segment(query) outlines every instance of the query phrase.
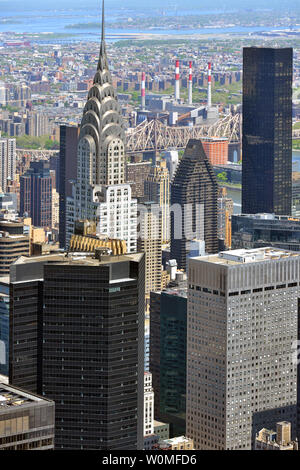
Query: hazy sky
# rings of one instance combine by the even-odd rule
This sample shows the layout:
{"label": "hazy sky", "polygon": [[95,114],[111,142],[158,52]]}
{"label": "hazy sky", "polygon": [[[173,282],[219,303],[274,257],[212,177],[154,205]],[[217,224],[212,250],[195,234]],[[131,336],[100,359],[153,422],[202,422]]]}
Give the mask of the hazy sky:
{"label": "hazy sky", "polygon": [[[106,0],[107,9],[122,8],[134,8],[139,10],[144,9],[150,10],[154,8],[165,8],[177,6],[178,9],[196,9],[205,11],[209,10],[226,9],[252,9],[257,8],[262,9],[264,8],[282,10],[300,9],[300,0],[214,0],[213,3],[202,0],[189,0],[188,5],[187,2],[176,0],[150,0]],[[0,0],[1,10],[2,14],[7,10],[18,9],[22,10],[37,9],[42,10],[49,9],[79,8],[100,7],[102,0],[14,0],[13,4],[11,0]]]}

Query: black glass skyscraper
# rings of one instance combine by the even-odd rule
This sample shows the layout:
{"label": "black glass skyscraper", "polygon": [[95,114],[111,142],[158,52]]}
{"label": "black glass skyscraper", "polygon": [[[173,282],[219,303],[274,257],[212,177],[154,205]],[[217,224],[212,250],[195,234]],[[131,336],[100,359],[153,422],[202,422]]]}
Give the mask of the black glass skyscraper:
{"label": "black glass skyscraper", "polygon": [[187,335],[187,289],[175,287],[166,290],[162,292],[150,292],[150,369],[155,396],[155,419],[170,424],[170,431],[171,437],[185,435],[186,429],[185,419],[186,401],[186,357]]}
{"label": "black glass skyscraper", "polygon": [[57,254],[40,257],[24,257],[11,267],[10,297],[9,376],[10,384],[52,399],[57,403],[56,418],[55,445],[57,449],[122,450],[143,449],[144,352],[145,259],[143,254],[116,256],[80,257],[71,255]]}
{"label": "black glass skyscraper", "polygon": [[[178,264],[179,269],[187,269],[187,257],[191,248],[191,242],[200,240],[205,242],[205,249],[207,253],[213,254],[218,252],[218,222],[217,218],[218,210],[218,184],[212,167],[206,155],[200,140],[191,139],[188,143],[184,155],[177,168],[176,173],[171,185],[171,259],[176,259]],[[183,211],[180,213],[179,208]]]}
{"label": "black glass skyscraper", "polygon": [[76,180],[77,174],[77,151],[79,127],[63,125],[64,126],[60,126],[60,146],[59,169],[59,194],[60,198],[59,203],[59,240],[61,249],[66,247],[66,214],[67,198],[72,196],[72,186],[71,181]]}
{"label": "black glass skyscraper", "polygon": [[242,195],[242,213],[275,213],[279,215],[290,215],[292,198],[292,88],[293,66],[293,48],[278,49],[250,47],[252,48],[244,48],[243,61],[243,162]]}
{"label": "black glass skyscraper", "polygon": [[144,349],[144,292],[145,278],[143,253],[112,257],[107,256],[100,260],[68,258],[62,263],[45,264],[44,271],[42,373],[42,395],[56,402],[55,449],[98,450],[139,450],[143,449]]}

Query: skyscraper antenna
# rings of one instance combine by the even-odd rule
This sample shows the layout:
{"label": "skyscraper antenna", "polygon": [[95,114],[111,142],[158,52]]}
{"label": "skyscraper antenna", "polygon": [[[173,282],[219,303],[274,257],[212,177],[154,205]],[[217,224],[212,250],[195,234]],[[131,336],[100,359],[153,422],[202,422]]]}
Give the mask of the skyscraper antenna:
{"label": "skyscraper antenna", "polygon": [[101,41],[104,42],[105,40],[105,9],[104,0],[102,2],[102,37]]}
{"label": "skyscraper antenna", "polygon": [[102,31],[101,38],[100,53],[98,65],[98,69],[104,70],[102,69],[107,68],[108,68],[106,53],[105,34],[105,4],[104,0],[102,2]]}

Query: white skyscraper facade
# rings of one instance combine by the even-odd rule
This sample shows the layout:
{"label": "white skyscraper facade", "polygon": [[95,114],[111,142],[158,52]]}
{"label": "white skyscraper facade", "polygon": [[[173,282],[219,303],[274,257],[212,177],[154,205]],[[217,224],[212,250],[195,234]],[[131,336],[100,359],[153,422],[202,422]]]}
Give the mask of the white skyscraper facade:
{"label": "white skyscraper facade", "polygon": [[126,241],[127,249],[128,253],[134,253],[137,249],[137,201],[131,198],[131,187],[127,184],[119,185],[105,186],[99,187],[97,192],[99,221],[98,223],[97,232],[102,235],[105,235],[109,238],[116,238]]}
{"label": "white skyscraper facade", "polygon": [[16,139],[12,138],[0,138],[0,184],[2,192],[6,192],[7,188],[7,179],[15,180],[16,166]]}
{"label": "white skyscraper facade", "polygon": [[152,374],[149,372],[145,372],[144,375],[144,437],[149,436],[154,434],[154,392],[152,386]]}

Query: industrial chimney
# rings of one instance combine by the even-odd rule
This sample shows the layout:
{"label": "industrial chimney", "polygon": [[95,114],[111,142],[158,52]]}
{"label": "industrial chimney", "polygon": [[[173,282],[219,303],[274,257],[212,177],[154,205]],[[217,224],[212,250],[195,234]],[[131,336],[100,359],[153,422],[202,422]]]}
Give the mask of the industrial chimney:
{"label": "industrial chimney", "polygon": [[193,83],[192,66],[192,61],[190,61],[189,64],[189,74],[188,91],[188,104],[191,105],[192,105],[193,101]]}
{"label": "industrial chimney", "polygon": [[142,72],[141,92],[141,109],[144,110],[145,110],[146,106],[146,95],[145,78],[146,80],[145,72]]}
{"label": "industrial chimney", "polygon": [[210,109],[212,105],[212,99],[211,82],[211,63],[208,63],[208,95],[207,104],[207,108]]}
{"label": "industrial chimney", "polygon": [[175,78],[175,100],[179,101],[180,97],[180,81],[179,64],[179,60],[176,60]]}

